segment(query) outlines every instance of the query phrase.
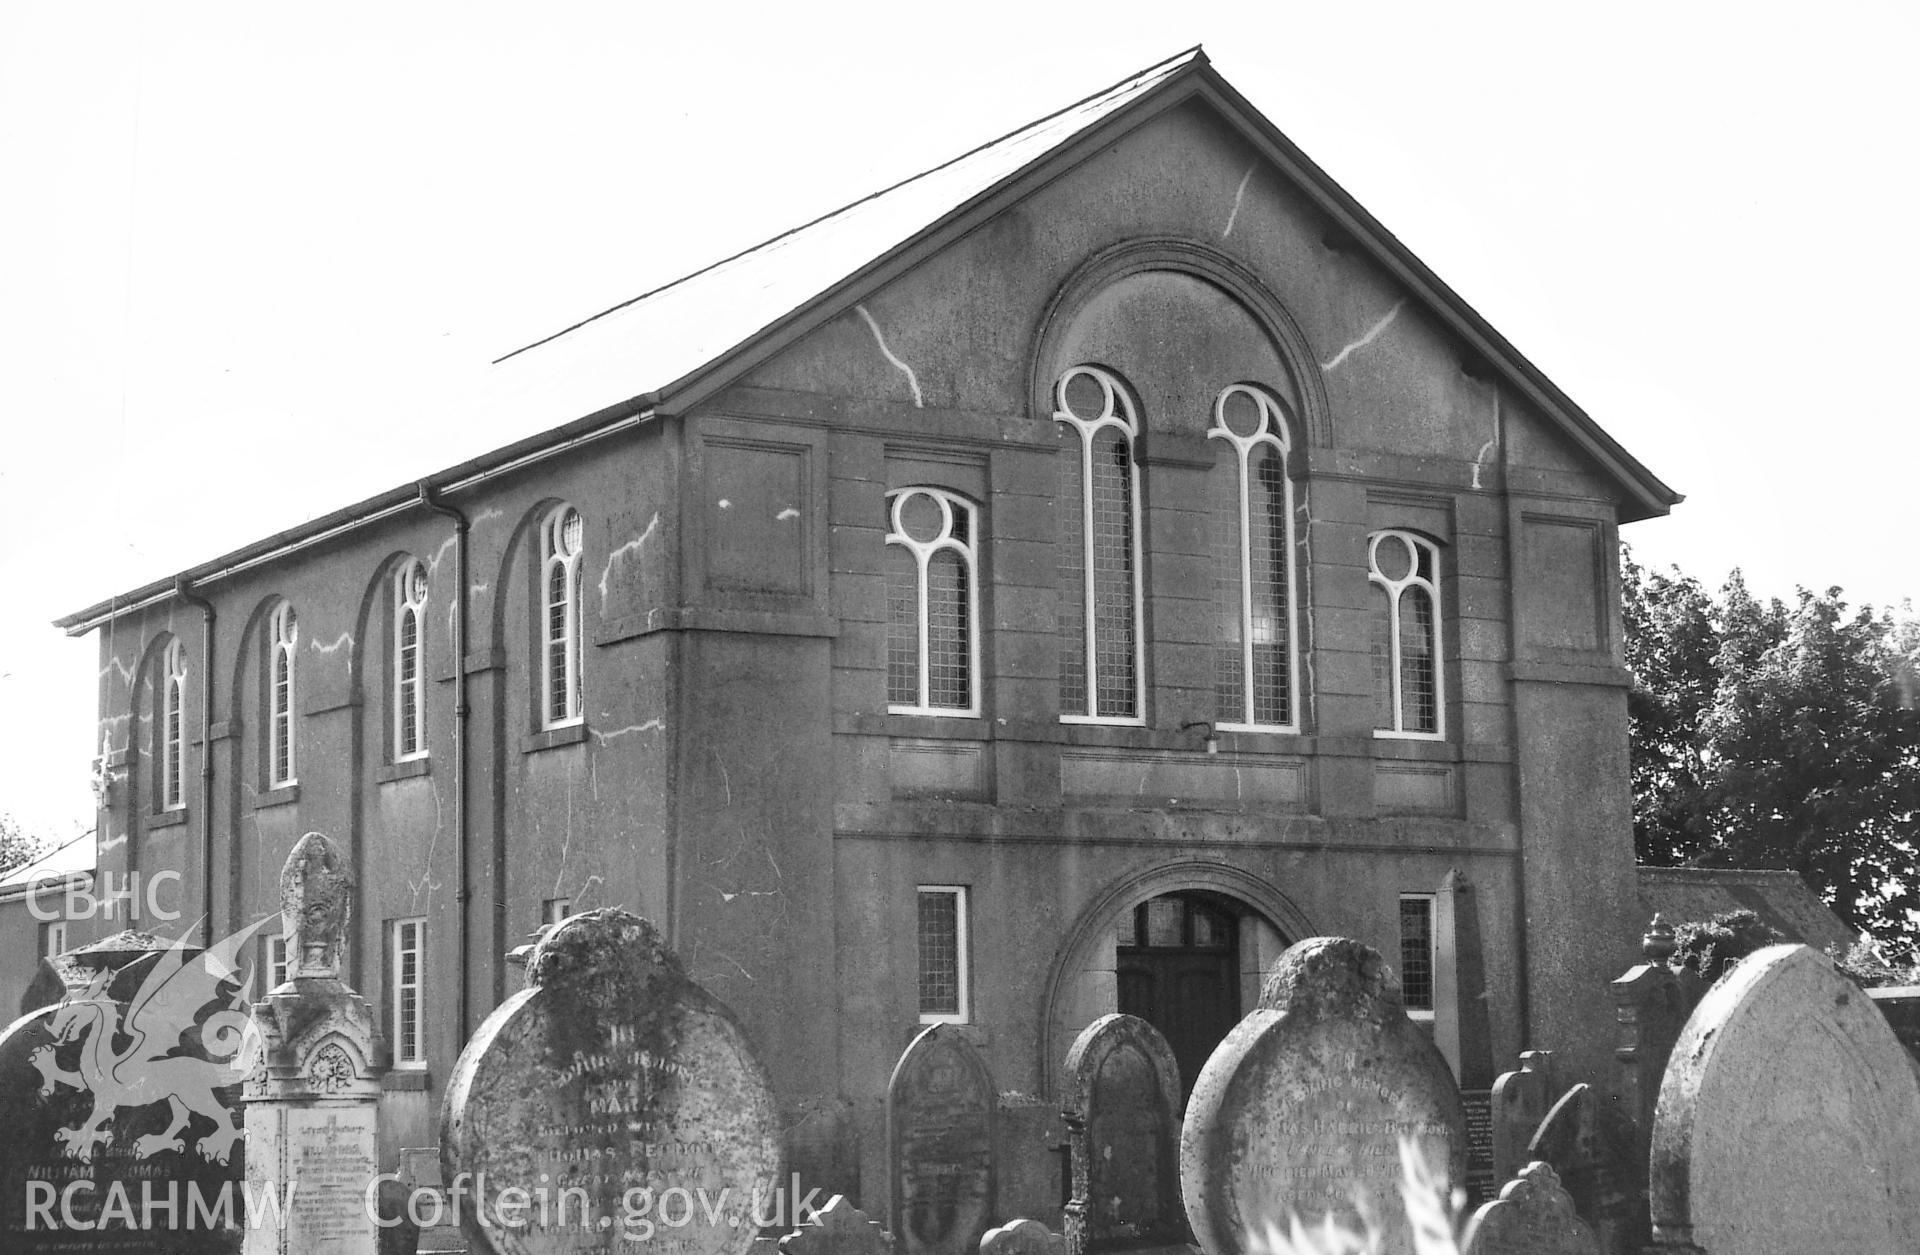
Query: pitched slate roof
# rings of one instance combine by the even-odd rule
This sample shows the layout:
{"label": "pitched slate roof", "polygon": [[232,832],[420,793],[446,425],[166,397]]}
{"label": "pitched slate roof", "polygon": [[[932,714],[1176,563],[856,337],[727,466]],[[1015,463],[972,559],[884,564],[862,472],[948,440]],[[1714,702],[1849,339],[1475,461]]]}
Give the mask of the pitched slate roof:
{"label": "pitched slate roof", "polygon": [[[1623,521],[1663,514],[1682,498],[1638,462],[1213,70],[1198,46],[961,156],[692,274],[594,316],[499,359],[482,429],[537,433],[427,478],[437,492],[453,492],[584,439],[695,404],[1102,146],[1184,100],[1203,98],[1389,273],[1623,487]],[[201,586],[413,506],[420,486],[410,483],[202,564],[177,578]],[[170,577],[55,621],[75,635],[174,595],[178,580]]]}
{"label": "pitched slate roof", "polygon": [[1655,867],[1637,868],[1639,897],[1648,920],[1657,911],[1669,925],[1706,920],[1715,915],[1742,908],[1753,910],[1761,919],[1788,938],[1824,950],[1836,946],[1844,950],[1856,940],[1854,933],[1828,908],[1794,871]]}

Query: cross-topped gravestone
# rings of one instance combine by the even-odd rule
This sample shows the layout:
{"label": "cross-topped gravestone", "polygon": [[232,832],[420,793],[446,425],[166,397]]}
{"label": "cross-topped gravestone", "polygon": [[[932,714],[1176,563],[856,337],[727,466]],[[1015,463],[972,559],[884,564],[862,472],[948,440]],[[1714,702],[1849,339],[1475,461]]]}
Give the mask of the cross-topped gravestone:
{"label": "cross-topped gravestone", "polygon": [[903,1053],[892,1075],[887,1092],[887,1117],[893,1200],[893,1231],[900,1255],[974,1255],[996,1204],[995,1134],[998,1095],[987,1067],[961,1032],[949,1025],[935,1024],[922,1031]]}
{"label": "cross-topped gravestone", "polygon": [[1600,1247],[1593,1231],[1578,1217],[1572,1201],[1549,1164],[1536,1161],[1525,1166],[1516,1177],[1503,1187],[1498,1199],[1481,1207],[1473,1218],[1473,1235],[1463,1255],[1600,1255]]}
{"label": "cross-topped gravestone", "polygon": [[1703,997],[1675,1044],[1660,1089],[1653,1140],[1650,1182],[1654,1248],[1745,1255],[1800,1255],[1821,1250],[1863,1255],[1911,1255],[1920,1249],[1920,1090],[1901,1046],[1869,999],[1825,957],[1805,946],[1780,945],[1750,954]]}
{"label": "cross-topped gravestone", "polygon": [[779,1121],[771,1085],[731,1010],[689,978],[650,922],[622,909],[608,908],[570,917],[542,938],[528,966],[529,987],[507,999],[482,1024],[452,1070],[442,1117],[442,1180],[468,1191],[461,1226],[476,1251],[502,1255],[630,1249],[637,1242],[656,1255],[742,1255],[756,1240],[755,1214],[768,1215],[782,1163]]}
{"label": "cross-topped gravestone", "polygon": [[1187,1233],[1178,1193],[1179,1075],[1174,1055],[1161,1034],[1146,1021],[1130,1015],[1112,1014],[1098,1018],[1078,1035],[1067,1055],[1064,1113],[1069,1132],[1073,1196],[1064,1209],[1065,1238],[1071,1255],[1086,1255],[1120,1246],[1161,1245],[1185,1241]]}
{"label": "cross-topped gravestone", "polygon": [[1232,1030],[1205,1065],[1189,1100],[1180,1146],[1184,1202],[1195,1238],[1209,1255],[1239,1255],[1248,1231],[1295,1213],[1311,1223],[1330,1212],[1357,1226],[1353,1194],[1362,1190],[1372,1199],[1385,1229],[1387,1251],[1408,1245],[1407,1223],[1398,1201],[1401,1140],[1411,1139],[1446,1184],[1459,1184],[1465,1172],[1464,1113],[1448,1066],[1429,1038],[1407,1018],[1380,954],[1352,939],[1323,937],[1300,941],[1283,954],[1268,975],[1258,1007]]}

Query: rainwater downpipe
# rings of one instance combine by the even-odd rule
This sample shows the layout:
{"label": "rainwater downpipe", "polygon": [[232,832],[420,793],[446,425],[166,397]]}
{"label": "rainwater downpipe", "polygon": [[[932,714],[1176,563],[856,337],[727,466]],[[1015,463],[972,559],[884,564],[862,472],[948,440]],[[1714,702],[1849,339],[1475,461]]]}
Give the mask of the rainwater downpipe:
{"label": "rainwater downpipe", "polygon": [[452,650],[454,657],[455,711],[454,800],[455,853],[458,912],[457,961],[456,970],[459,974],[457,1009],[457,1044],[463,1049],[468,1040],[470,1017],[470,936],[472,889],[469,878],[469,823],[467,797],[470,715],[467,684],[468,558],[469,519],[460,510],[436,500],[430,482],[419,481],[419,502],[428,509],[452,519],[455,527],[455,587]]}
{"label": "rainwater downpipe", "polygon": [[212,810],[214,774],[211,727],[214,704],[214,657],[216,612],[212,602],[194,593],[187,576],[176,577],[175,592],[180,600],[200,608],[203,616],[202,681],[201,685],[202,715],[201,723],[199,820],[202,867],[202,904],[201,943],[204,949],[213,945],[214,847]]}

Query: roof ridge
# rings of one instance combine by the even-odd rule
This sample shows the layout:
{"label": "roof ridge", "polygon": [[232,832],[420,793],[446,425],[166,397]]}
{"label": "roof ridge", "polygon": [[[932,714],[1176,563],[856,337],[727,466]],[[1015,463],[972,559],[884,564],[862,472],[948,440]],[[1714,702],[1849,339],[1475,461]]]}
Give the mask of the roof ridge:
{"label": "roof ridge", "polygon": [[494,359],[489,365],[497,365],[530,350],[553,341],[595,321],[629,307],[749,255],[772,246],[795,235],[1041,127],[1066,114],[1109,95],[1187,58],[1198,64],[1211,64],[1201,44],[1194,45],[1003,134],[977,145],[957,155],[708,264],[616,304]]}

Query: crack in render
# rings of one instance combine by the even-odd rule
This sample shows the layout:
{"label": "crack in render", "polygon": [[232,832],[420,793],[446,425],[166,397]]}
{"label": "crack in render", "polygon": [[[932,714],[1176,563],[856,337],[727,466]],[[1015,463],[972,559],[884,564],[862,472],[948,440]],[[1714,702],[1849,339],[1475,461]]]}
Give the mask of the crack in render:
{"label": "crack in render", "polygon": [[639,535],[610,552],[607,558],[598,585],[604,612],[612,567],[615,562],[623,558],[627,553],[639,551],[646,541],[655,531],[660,520],[660,516],[657,510],[652,516],[647,526]]}
{"label": "crack in render", "polygon": [[1250,164],[1239,183],[1235,193],[1231,210],[1221,237],[1224,241],[1231,234],[1242,206],[1244,195],[1258,164],[1257,161]]}
{"label": "crack in render", "polygon": [[1407,303],[1407,299],[1403,298],[1394,304],[1388,312],[1366,332],[1363,336],[1342,348],[1331,360],[1321,364],[1322,370],[1330,372],[1338,367],[1349,355],[1377,339],[1398,316]]}
{"label": "crack in render", "polygon": [[1493,434],[1480,448],[1476,454],[1472,474],[1471,487],[1477,490],[1482,488],[1481,479],[1482,467],[1489,452],[1500,446],[1503,434],[1503,416],[1500,393],[1496,387],[1493,398]]}
{"label": "crack in render", "polygon": [[322,645],[317,639],[310,641],[311,647],[318,653],[324,655],[330,655],[340,650],[343,645],[350,647],[354,644],[351,632],[343,631],[330,645]]}
{"label": "crack in render", "polygon": [[890,350],[876,321],[864,304],[856,304],[855,310],[867,324],[881,353],[889,362],[906,376],[916,408],[925,408],[922,391],[912,368]]}
{"label": "crack in render", "polygon": [[665,726],[663,720],[656,718],[643,723],[631,725],[609,732],[602,732],[596,729],[589,729],[590,735],[602,744],[625,735],[648,731],[664,731]]}

